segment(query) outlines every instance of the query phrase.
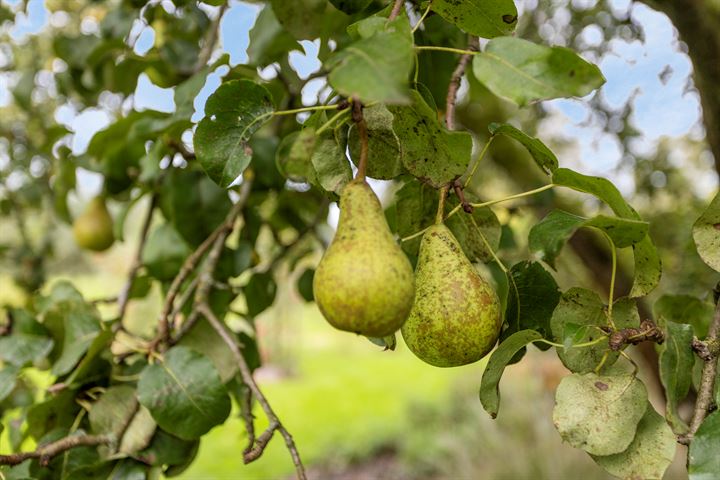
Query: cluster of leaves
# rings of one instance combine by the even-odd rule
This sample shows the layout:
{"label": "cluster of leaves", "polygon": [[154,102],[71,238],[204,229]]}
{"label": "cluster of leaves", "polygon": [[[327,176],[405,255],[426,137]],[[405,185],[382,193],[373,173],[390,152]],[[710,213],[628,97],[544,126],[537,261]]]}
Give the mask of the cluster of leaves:
{"label": "cluster of leaves", "polygon": [[[102,175],[105,195],[120,206],[115,235],[123,239],[124,218],[145,197],[158,210],[141,253],[139,275],[131,274],[128,299],[146,297],[154,284],[168,295],[176,278],[190,295],[200,282],[209,285],[208,301],[218,319],[236,315],[230,307],[238,298],[247,329],[253,330],[255,318],[274,303],[277,259],[288,259],[290,268],[317,248],[310,234],[352,176],[361,141],[348,104],[361,103],[368,136],[367,177],[395,181],[399,187],[386,216],[399,237],[411,237],[433,223],[441,188],[472,175],[474,137],[467,131],[450,131],[439,120],[459,53],[473,56],[466,76],[498,97],[522,106],[547,99],[587,95],[605,82],[598,68],[566,48],[544,46],[511,36],[518,19],[512,0],[434,0],[389,19],[395,5],[373,0],[266,1],[250,34],[249,65],[230,65],[228,55],[211,56],[225,2],[175,2],[172,9],[163,4],[127,1],[109,10],[90,3],[73,15],[77,26],[91,14],[101,18],[95,32],[55,32],[48,56],[62,63],[52,73],[51,102],[36,99],[45,65],[33,58],[13,91],[13,112],[3,129],[10,166],[1,170],[8,213],[50,201],[59,220],[71,221],[67,199],[79,168]],[[504,135],[525,147],[547,179],[547,188],[566,188],[596,197],[608,207],[606,213],[587,218],[554,209],[533,227],[527,240],[534,260],[503,267],[498,256],[504,226],[478,195],[466,190],[464,199],[478,207],[464,214],[455,195],[446,202],[446,221],[472,262],[496,262],[506,274],[497,281],[506,294],[503,333],[481,382],[480,400],[493,417],[499,410],[498,385],[506,365],[520,360],[527,344],[554,349],[571,373],[559,386],[554,421],[565,441],[588,452],[609,473],[623,477],[660,478],[675,454],[675,436],[688,430],[676,411],[702,364],[691,351],[691,337],[705,338],[713,308],[700,300],[664,296],[655,307],[668,341],[661,348],[661,373],[668,397],[667,423],[649,404],[644,384],[617,359],[625,352],[610,347],[608,333],[641,326],[635,300],[654,290],[661,276],[660,259],[643,220],[609,181],[563,168],[546,144],[506,123],[490,125],[490,139]],[[176,318],[193,326],[175,329],[159,355],[151,333],[133,331],[120,313],[104,316],[69,283],[56,283],[48,293],[34,293],[25,308],[10,309],[0,336],[0,402],[13,450],[20,450],[28,437],[41,446],[69,436],[97,435],[98,445],[75,448],[48,461],[35,457],[2,472],[8,478],[107,478],[111,473],[144,478],[154,470],[171,477],[191,464],[202,436],[229,416],[232,401],[245,410],[248,391],[232,351],[215,329],[188,306],[179,305]],[[591,228],[607,238],[611,249],[633,249],[634,281],[629,296],[604,302],[594,291],[576,287],[561,293],[550,271],[563,245],[581,228]],[[85,153],[71,154],[67,128],[57,125],[43,109],[73,103],[79,109],[103,103],[103,94],[122,100],[132,95],[142,72],[161,87],[174,87],[174,113],[118,109],[111,125],[94,135]],[[253,185],[241,208],[242,228],[223,248],[209,284],[198,271],[183,277],[183,265],[225,221],[237,196],[236,185]],[[314,107],[301,104],[306,83],[289,65],[289,51],[302,49],[299,41],[320,39],[321,70],[313,75],[326,81],[326,95]],[[715,412],[703,423],[691,448],[690,472],[713,472],[712,448],[720,441],[720,423]],[[702,256],[717,269],[717,200],[699,221],[694,235]],[[224,72],[222,84],[206,101],[203,120],[193,124],[194,102],[211,72]],[[253,336],[227,331],[243,348],[244,359],[252,369],[260,364]],[[155,33],[154,46],[142,55],[133,49],[138,22]],[[44,280],[32,266],[16,276],[31,291],[38,290]],[[25,239],[14,254],[26,249],[32,259],[43,258],[49,247]],[[48,370],[54,386],[45,393],[30,378],[29,371]],[[16,188],[6,179],[40,161],[40,176],[24,175]],[[467,34],[489,39],[481,52],[467,51]],[[299,276],[299,292],[309,300],[312,269]],[[414,261],[420,243],[417,237],[403,242],[403,249]],[[260,240],[272,242],[269,261],[257,260]],[[682,309],[689,302],[696,306],[692,316]],[[23,57],[19,47],[12,52],[18,65]],[[419,28],[410,23],[428,13]],[[55,10],[71,10],[63,1]],[[268,79],[269,65],[277,75]]]}

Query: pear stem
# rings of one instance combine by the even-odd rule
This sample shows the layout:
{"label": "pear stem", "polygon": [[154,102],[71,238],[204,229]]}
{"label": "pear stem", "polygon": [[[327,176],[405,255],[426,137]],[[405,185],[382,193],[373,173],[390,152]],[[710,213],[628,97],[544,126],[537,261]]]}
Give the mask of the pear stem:
{"label": "pear stem", "polygon": [[444,212],[445,200],[447,196],[449,189],[449,184],[445,184],[440,190],[440,193],[438,203],[438,207],[436,215],[435,224],[439,224],[443,223]]}
{"label": "pear stem", "polygon": [[352,104],[352,115],[353,121],[357,124],[360,143],[360,157],[358,163],[358,169],[355,178],[361,181],[365,181],[368,155],[368,142],[369,144],[367,128],[363,115],[363,104],[357,99],[353,99]]}

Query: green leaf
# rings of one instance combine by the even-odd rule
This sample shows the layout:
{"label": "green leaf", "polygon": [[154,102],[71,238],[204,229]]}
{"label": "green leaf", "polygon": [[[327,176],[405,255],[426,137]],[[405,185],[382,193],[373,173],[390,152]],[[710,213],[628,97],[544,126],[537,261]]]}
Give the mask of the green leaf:
{"label": "green leaf", "polygon": [[592,227],[602,230],[611,238],[616,247],[622,248],[633,245],[643,240],[648,235],[648,223],[643,221],[598,215],[589,219],[560,210],[553,210],[537,224],[532,227],[528,237],[528,243],[530,251],[537,254],[544,261],[554,268],[555,261],[565,243],[569,240],[580,227]]}
{"label": "green leaf", "polygon": [[100,334],[101,330],[99,314],[94,307],[83,302],[67,301],[55,305],[45,316],[45,324],[52,329],[54,336],[58,338],[57,332],[61,332],[59,338],[63,338],[61,354],[53,366],[52,371],[53,375],[60,376],[69,373],[77,364],[86,353],[96,337]]}
{"label": "green leaf", "polygon": [[664,295],[657,300],[653,306],[654,317],[665,321],[692,325],[695,336],[701,339],[707,336],[707,332],[714,313],[715,307],[709,301],[705,301],[690,295]]}
{"label": "green leaf", "polygon": [[18,373],[18,368],[14,366],[4,366],[0,371],[0,402],[2,401],[10,395],[15,387]]}
{"label": "green leaf", "polygon": [[560,300],[561,295],[557,285],[551,274],[538,263],[525,261],[515,264],[507,273],[509,289],[504,319],[507,326],[501,335],[501,339],[524,330],[534,330],[541,334],[543,338],[551,338],[550,322],[554,311]]}
{"label": "green leaf", "polygon": [[523,106],[536,101],[575,96],[585,96],[601,86],[606,81],[598,67],[586,61],[573,51],[564,47],[547,47],[514,37],[500,37],[490,41],[484,51],[475,56],[473,63],[473,72],[477,79],[496,95]]}
{"label": "green leaf", "polygon": [[325,36],[336,28],[343,29],[346,16],[328,4],[327,0],[271,0],[270,3],[280,24],[298,40],[312,40],[316,38]]}
{"label": "green leaf", "polygon": [[450,132],[440,125],[437,116],[437,112],[427,105],[419,93],[413,89],[410,94],[413,103],[409,106],[392,106],[388,108],[393,115],[393,128],[400,141],[402,152],[402,162],[407,171],[416,177],[434,187],[439,188],[465,173],[470,159],[472,147],[472,138],[468,132]]}
{"label": "green leaf", "polygon": [[254,274],[243,289],[246,298],[248,315],[253,318],[261,313],[273,304],[276,294],[277,286],[271,273],[264,272]]}
{"label": "green leaf", "polygon": [[[400,142],[393,129],[393,115],[384,104],[378,104],[364,109],[363,114],[368,130],[368,158],[366,174],[372,178],[387,180],[395,178],[404,171],[402,163]],[[354,126],[349,130],[348,145],[351,158],[356,165],[360,156],[360,144],[357,130]]]}
{"label": "green leaf", "polygon": [[[558,168],[553,174],[552,180],[554,184],[567,187],[577,191],[592,194],[607,204],[618,217],[634,220],[642,220],[635,210],[625,201],[619,191],[611,182],[604,178],[588,176],[563,168]],[[634,298],[646,295],[656,287],[660,280],[661,272],[661,264],[660,257],[655,246],[648,235],[633,246],[634,251],[635,277],[630,296]]]}
{"label": "green leaf", "polygon": [[[609,325],[606,313],[607,308],[595,292],[586,289],[574,287],[570,289],[563,294],[558,305],[554,310],[550,323],[553,336],[556,342],[565,344],[567,335],[571,336],[570,344],[593,342],[606,336],[598,327]],[[609,350],[607,339],[590,346],[566,349],[557,347],[558,356],[566,367],[573,372],[584,373],[594,371]],[[636,305],[632,299],[622,298],[616,301],[613,306],[613,319],[617,328],[638,327],[640,323]],[[617,360],[618,352],[609,352],[603,368],[609,367]],[[581,331],[586,333],[580,340],[576,336]],[[591,327],[584,330],[578,329],[583,326]],[[573,325],[572,329],[565,327],[569,324]]]}
{"label": "green leaf", "polygon": [[705,263],[715,270],[720,272],[720,193],[718,193],[707,208],[697,220],[693,226],[693,238],[699,255]]}
{"label": "green leaf", "polygon": [[[397,232],[400,237],[406,237],[416,233],[433,223],[438,201],[438,192],[421,182],[412,180],[405,183],[396,193],[396,220]],[[414,257],[418,254],[421,236],[412,239],[401,243],[402,250]]]}
{"label": "green leaf", "polygon": [[720,411],[715,411],[705,419],[694,436],[690,446],[688,458],[689,468],[688,468],[690,480],[715,480],[720,470],[720,455],[717,454],[720,449]]}
{"label": "green leaf", "polygon": [[505,368],[520,350],[524,348],[528,344],[542,338],[541,334],[532,330],[522,330],[515,333],[500,343],[492,354],[484,371],[479,392],[480,400],[485,410],[494,418],[497,416],[500,400],[499,383]]}
{"label": "green leaf", "polygon": [[153,230],[142,252],[142,262],[150,275],[159,280],[164,281],[173,279],[179,271],[185,259],[191,252],[191,250],[177,231],[170,223],[164,223]]}
{"label": "green leaf", "polygon": [[346,134],[344,129],[333,131],[326,131],[316,138],[314,149],[311,158],[311,163],[321,187],[327,191],[339,194],[344,186],[352,179],[352,170],[345,153],[347,142]]}
{"label": "green leaf", "polygon": [[553,413],[553,421],[562,438],[572,446],[584,450],[590,454],[603,456],[616,454],[625,451],[630,445],[635,437],[638,425],[648,406],[648,395],[644,384],[633,375],[602,376],[592,373],[581,375],[576,373],[563,378],[556,392],[556,403]]}
{"label": "green leaf", "polygon": [[[466,256],[472,261],[488,262],[493,260],[493,252],[499,248],[501,233],[501,224],[492,209],[485,207],[483,208],[474,208],[472,214],[468,214],[462,211],[446,220],[446,224],[461,245]],[[449,213],[459,202],[456,196],[445,202],[445,214]],[[476,203],[478,199],[467,191],[466,200],[472,203]]]}
{"label": "green leaf", "polygon": [[688,427],[678,414],[677,408],[680,402],[687,396],[692,380],[692,371],[695,359],[691,345],[693,337],[693,330],[691,325],[672,322],[667,322],[666,329],[666,339],[660,350],[659,359],[659,370],[660,378],[664,388],[667,401],[667,407],[666,416],[675,433],[680,434],[686,433]]}
{"label": "green leaf", "polygon": [[339,10],[348,14],[353,14],[361,12],[371,4],[373,0],[330,0],[330,2],[333,6]]}
{"label": "green leaf", "polygon": [[504,135],[514,139],[522,144],[529,152],[537,164],[545,173],[550,174],[560,166],[556,156],[543,142],[536,138],[532,137],[513,126],[509,124],[490,123],[488,129],[492,135]]}
{"label": "green leaf", "polygon": [[184,440],[170,434],[158,428],[148,448],[141,453],[142,457],[147,459],[151,464],[160,466],[167,465],[181,465],[187,463],[189,459],[193,459],[198,449],[199,444],[199,440]]}
{"label": "green leaf", "polygon": [[297,281],[297,290],[300,295],[306,302],[310,302],[314,301],[313,282],[315,271],[314,269],[306,269],[300,276]]}
{"label": "green leaf", "polygon": [[247,51],[250,63],[259,66],[265,66],[280,60],[289,52],[293,50],[299,50],[302,48],[295,38],[282,27],[278,21],[273,10],[270,6],[266,5],[261,11],[257,18],[253,27],[249,33],[249,45]]}
{"label": "green leaf", "polygon": [[32,317],[27,311],[18,309],[10,309],[9,314],[12,323],[10,335],[0,336],[0,359],[12,365],[23,367],[39,361],[48,355],[53,348],[54,342],[46,328]]}
{"label": "green leaf", "polygon": [[230,398],[212,361],[205,356],[186,347],[176,346],[166,352],[163,359],[157,363],[146,367],[142,372],[138,384],[138,398],[141,404],[147,408],[161,428],[183,439],[191,439],[198,438],[206,433],[213,427],[224,422],[230,412]]}
{"label": "green leaf", "polygon": [[[234,377],[238,370],[238,365],[232,352],[224,341],[211,325],[204,318],[200,318],[193,326],[183,337],[178,344],[192,349],[208,357],[214,364],[220,376],[222,382],[226,383]],[[230,336],[235,336],[231,332]]]}
{"label": "green leaf", "polygon": [[[401,17],[389,23],[385,30],[378,31],[372,36],[358,40],[336,53],[324,65],[329,69],[328,82],[337,92],[347,97],[358,97],[362,102],[409,103],[409,77],[413,67],[414,57],[412,38],[406,18]],[[407,27],[402,33],[397,26],[398,22],[404,22]]]}
{"label": "green leaf", "polygon": [[156,424],[147,408],[143,406],[139,406],[136,413],[131,419],[122,437],[118,450],[120,452],[129,455],[133,455],[147,447],[150,443],[157,428]]}
{"label": "green leaf", "polygon": [[118,441],[122,438],[123,432],[138,409],[139,405],[135,395],[135,388],[128,385],[121,385],[119,386],[112,386],[105,391],[98,401],[93,404],[88,415],[92,431],[97,434],[111,434]]}
{"label": "green leaf", "polygon": [[662,479],[665,472],[674,459],[677,446],[676,439],[672,431],[665,422],[663,417],[656,412],[648,402],[645,413],[637,426],[637,431],[632,442],[625,451],[613,455],[603,456],[592,456],[596,463],[602,467],[609,473],[619,478],[632,479]]}
{"label": "green leaf", "polygon": [[247,167],[251,160],[252,152],[248,144],[250,137],[261,127],[263,123],[271,118],[274,107],[270,93],[262,86],[248,80],[233,80],[223,84],[209,97],[205,106],[205,118],[199,123],[194,136],[194,148],[200,163],[210,178],[222,187],[228,187]]}
{"label": "green leaf", "polygon": [[433,0],[431,9],[467,33],[484,38],[491,38],[504,35],[509,35],[513,33],[517,24],[518,13],[513,0]]}
{"label": "green leaf", "polygon": [[317,138],[315,134],[315,129],[311,127],[306,127],[301,130],[293,132],[286,136],[281,142],[276,152],[276,165],[281,174],[287,178],[295,182],[316,183],[317,177],[312,160]]}

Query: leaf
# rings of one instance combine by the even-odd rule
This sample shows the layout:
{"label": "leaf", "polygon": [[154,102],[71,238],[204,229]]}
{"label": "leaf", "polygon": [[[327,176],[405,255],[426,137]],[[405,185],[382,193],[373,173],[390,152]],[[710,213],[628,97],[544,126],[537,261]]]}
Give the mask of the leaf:
{"label": "leaf", "polygon": [[720,449],[720,411],[715,411],[708,416],[703,422],[694,436],[690,446],[688,458],[689,468],[688,468],[690,480],[715,480],[720,470],[720,455],[717,454]]}
{"label": "leaf", "polygon": [[[472,261],[488,262],[494,259],[493,252],[498,249],[501,235],[501,224],[492,209],[485,207],[483,208],[474,208],[472,214],[461,212],[447,219],[446,224],[463,248],[464,253]],[[449,213],[452,209],[460,203],[456,196],[445,203],[445,214]],[[467,201],[474,203],[479,199],[468,192],[465,196]]]}
{"label": "leaf", "polygon": [[499,383],[505,368],[520,350],[524,348],[527,344],[542,338],[541,334],[532,330],[523,330],[514,333],[506,339],[502,341],[492,354],[484,371],[479,392],[480,400],[485,410],[489,413],[492,418],[496,418],[499,408],[500,397],[499,388]]}
{"label": "leaf", "polygon": [[692,371],[695,361],[694,353],[691,347],[693,336],[693,330],[691,325],[672,322],[667,322],[666,329],[666,339],[660,350],[659,359],[659,375],[665,391],[667,402],[666,416],[675,433],[680,434],[686,433],[688,427],[678,414],[677,408],[680,402],[687,396],[692,380]]}
{"label": "leaf", "polygon": [[130,420],[124,433],[118,449],[119,452],[130,455],[133,455],[147,447],[150,443],[153,436],[156,430],[157,426],[148,409],[143,406],[139,406],[136,413]]}
{"label": "leaf", "polygon": [[[415,180],[405,183],[396,193],[396,220],[397,232],[400,237],[406,237],[416,233],[433,223],[438,201],[438,195],[437,191]],[[413,239],[401,243],[402,249],[409,255],[414,257],[418,254],[421,236],[417,236]]]}
{"label": "leaf", "polygon": [[186,347],[176,346],[166,352],[162,361],[148,366],[142,371],[138,384],[138,398],[141,404],[146,407],[161,428],[181,438],[190,440],[202,436],[215,426],[224,422],[230,412],[230,398],[213,363],[205,356]]}
{"label": "leaf", "polygon": [[525,261],[515,264],[507,273],[509,289],[504,319],[507,326],[501,335],[501,339],[524,330],[533,330],[539,333],[544,338],[551,338],[550,322],[554,311],[560,300],[561,295],[557,285],[551,274],[538,263]]}
{"label": "leaf", "polygon": [[147,458],[150,463],[154,465],[181,465],[186,463],[190,459],[194,458],[199,446],[199,440],[184,440],[170,434],[160,429],[157,429],[149,446],[141,454],[143,458]]}
{"label": "leaf", "polygon": [[503,35],[509,35],[513,33],[517,24],[518,13],[513,0],[434,0],[431,6],[432,10],[467,33],[484,38],[491,38]]}
{"label": "leaf", "polygon": [[249,33],[249,45],[247,51],[250,63],[259,66],[265,66],[280,60],[289,52],[293,50],[300,50],[302,47],[292,35],[283,29],[271,7],[267,5],[260,11],[253,27]]}
{"label": "leaf", "polygon": [[121,439],[125,429],[136,412],[139,406],[138,402],[135,396],[135,388],[128,385],[121,385],[119,386],[112,386],[105,391],[98,401],[93,404],[88,415],[92,431],[97,434],[109,434],[114,436],[117,441]]}
{"label": "leaf", "polygon": [[162,281],[171,280],[176,276],[186,258],[191,252],[191,250],[177,231],[170,223],[165,223],[153,229],[142,252],[142,263],[145,267],[150,275],[157,279]]}
{"label": "leaf", "polygon": [[[573,337],[571,344],[594,342],[606,336],[598,327],[608,325],[608,320],[606,314],[606,307],[599,297],[595,292],[585,289],[576,287],[568,290],[561,296],[560,301],[553,313],[550,323],[553,336],[557,342],[565,344],[565,334]],[[571,371],[581,373],[591,372],[599,365],[609,348],[607,340],[603,340],[593,345],[568,349],[558,348],[558,356],[565,366]],[[617,328],[638,327],[640,322],[637,308],[632,300],[627,298],[620,298],[614,304],[613,320]],[[609,352],[605,364],[605,368],[610,367],[618,358],[618,352]],[[581,326],[591,327],[586,330],[586,335],[581,339],[574,338]],[[569,324],[575,325],[570,330],[565,327]]]}
{"label": "leaf", "polygon": [[248,315],[253,318],[261,313],[273,304],[276,294],[277,286],[271,273],[257,273],[253,275],[243,289],[246,298]]}
{"label": "leaf", "polygon": [[[224,341],[211,325],[204,318],[200,318],[193,326],[183,337],[178,344],[192,349],[206,356],[213,362],[220,376],[221,382],[226,383],[234,377],[239,368],[234,356]],[[232,332],[230,335],[235,336]]]}
{"label": "leaf", "polygon": [[596,463],[602,467],[609,473],[617,477],[628,479],[662,479],[665,472],[674,459],[677,446],[676,439],[672,431],[665,422],[663,417],[657,413],[648,401],[645,413],[637,426],[637,431],[632,442],[625,451],[613,455],[603,456],[592,456]]}
{"label": "leaf", "polygon": [[585,60],[572,50],[564,47],[549,47],[512,37],[499,37],[490,41],[483,52],[476,55],[473,61],[473,72],[476,78],[496,95],[513,102],[521,107],[537,101],[558,98],[585,96],[601,86],[605,80],[599,68]]}
{"label": "leaf", "polygon": [[[623,198],[619,191],[611,182],[604,178],[588,176],[563,168],[558,168],[553,174],[552,179],[554,184],[567,187],[577,191],[592,194],[607,204],[618,217],[634,220],[642,220],[637,213]],[[661,271],[661,261],[656,248],[648,234],[644,239],[634,245],[635,280],[629,296],[635,298],[645,295],[654,289],[660,281]]]}
{"label": "leaf", "polygon": [[427,105],[419,93],[413,89],[410,95],[413,104],[409,106],[390,106],[389,110],[394,115],[393,128],[400,141],[402,152],[402,161],[404,166],[412,175],[434,187],[439,188],[465,173],[469,162],[472,148],[472,140],[470,134],[466,132],[450,132],[440,125],[437,116],[437,112]]}
{"label": "leaf", "polygon": [[[406,18],[401,17],[389,23],[385,30],[378,31],[372,36],[358,40],[347,46],[328,59],[325,66],[329,69],[328,82],[337,92],[347,97],[356,97],[363,102],[408,103],[409,97],[409,78],[414,62],[414,54],[412,38]],[[403,32],[397,25],[403,21]]]}
{"label": "leaf", "polygon": [[45,314],[45,325],[55,325],[52,329],[54,334],[61,330],[62,346],[61,354],[53,366],[52,371],[53,375],[60,376],[67,374],[73,369],[85,354],[94,340],[101,333],[100,319],[97,310],[92,306],[83,302],[73,301],[66,301],[55,305],[53,309]]}
{"label": "leaf", "polygon": [[194,148],[199,161],[209,177],[219,185],[225,188],[231,185],[250,163],[252,152],[248,144],[250,138],[271,116],[274,109],[270,93],[264,87],[249,80],[233,80],[222,84],[208,99],[205,108],[205,118],[200,121],[194,136]]}
{"label": "leaf", "polygon": [[656,318],[670,322],[692,325],[693,329],[694,335],[701,339],[707,336],[707,332],[714,313],[715,307],[709,302],[690,295],[664,295],[657,300],[653,306],[653,312]]}
{"label": "leaf", "polygon": [[720,193],[718,193],[694,224],[692,232],[694,241],[699,255],[706,264],[715,270],[720,272]]}
{"label": "leaf", "polygon": [[584,450],[590,454],[604,456],[623,452],[629,447],[635,436],[638,424],[645,413],[648,405],[648,395],[644,384],[632,375],[601,376],[594,373],[580,374],[576,373],[563,378],[556,391],[556,403],[553,413],[553,421],[562,438],[572,446]]}
{"label": "leaf", "polygon": [[330,0],[330,2],[333,6],[339,10],[348,14],[353,14],[358,13],[364,10],[373,0]]}
{"label": "leaf", "polygon": [[313,127],[306,127],[301,130],[293,132],[286,136],[281,142],[276,152],[276,162],[277,168],[283,176],[295,182],[306,183],[316,183],[316,173],[313,166],[312,158],[317,138]]}
{"label": "leaf", "polygon": [[556,156],[543,142],[536,138],[532,137],[513,126],[509,124],[490,123],[488,129],[492,135],[504,135],[514,139],[521,143],[529,152],[537,164],[545,173],[550,174],[560,166]]}
{"label": "leaf", "polygon": [[544,261],[554,268],[555,261],[565,243],[569,240],[580,227],[593,227],[601,230],[609,236],[616,247],[622,248],[633,245],[643,240],[648,235],[648,222],[600,215],[590,218],[581,217],[561,210],[553,210],[537,224],[532,227],[528,237],[528,244],[530,251],[537,254]]}
{"label": "leaf", "polygon": [[4,366],[0,371],[0,402],[2,401],[10,395],[15,387],[18,373],[18,368],[14,366]]}
{"label": "leaf", "polygon": [[314,301],[313,282],[315,271],[314,269],[306,269],[300,276],[297,281],[297,290],[300,295],[306,302],[310,302]]}
{"label": "leaf", "polygon": [[312,40],[318,37],[325,37],[336,28],[343,29],[346,16],[328,4],[327,0],[271,0],[270,3],[280,24],[298,40]]}
{"label": "leaf", "polygon": [[[402,163],[400,142],[393,129],[393,115],[384,104],[378,104],[364,109],[363,115],[368,131],[368,158],[366,174],[372,178],[387,180],[395,178],[404,171]],[[360,155],[360,144],[357,130],[354,125],[349,132],[348,145],[351,158],[357,166]]]}
{"label": "leaf", "polygon": [[54,346],[54,342],[46,328],[32,317],[27,311],[18,309],[10,309],[9,313],[12,323],[10,335],[0,336],[0,359],[12,365],[23,367],[41,360],[49,354]]}
{"label": "leaf", "polygon": [[326,131],[316,138],[315,143],[314,150],[311,157],[311,163],[321,187],[327,191],[339,194],[344,186],[352,179],[352,171],[345,152],[346,150],[347,138],[343,129],[336,131]]}

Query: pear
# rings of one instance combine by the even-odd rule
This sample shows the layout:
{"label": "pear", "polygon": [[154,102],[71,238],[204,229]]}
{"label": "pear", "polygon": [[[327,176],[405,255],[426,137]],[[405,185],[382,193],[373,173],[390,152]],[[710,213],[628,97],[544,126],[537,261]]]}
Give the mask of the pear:
{"label": "pear", "polygon": [[81,248],[94,251],[103,251],[109,248],[114,242],[113,226],[113,222],[102,196],[98,196],[91,200],[86,209],[80,216],[76,218],[73,224],[73,231],[76,242]]}
{"label": "pear", "polygon": [[338,329],[372,337],[382,337],[390,335],[399,329],[406,319],[412,307],[414,295],[414,278],[412,266],[391,234],[378,198],[365,181],[356,179],[345,186],[340,197],[340,219],[335,237],[318,266],[313,279],[313,289],[316,303],[324,316],[331,325]]}
{"label": "pear", "polygon": [[501,316],[499,299],[489,283],[479,274],[463,252],[462,248],[449,229],[443,224],[436,224],[428,229],[422,238],[416,270],[416,294],[413,308],[402,329],[402,335],[409,349],[420,359],[433,366],[442,367],[459,366],[476,362],[490,352],[497,340],[501,329]]}

